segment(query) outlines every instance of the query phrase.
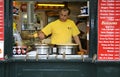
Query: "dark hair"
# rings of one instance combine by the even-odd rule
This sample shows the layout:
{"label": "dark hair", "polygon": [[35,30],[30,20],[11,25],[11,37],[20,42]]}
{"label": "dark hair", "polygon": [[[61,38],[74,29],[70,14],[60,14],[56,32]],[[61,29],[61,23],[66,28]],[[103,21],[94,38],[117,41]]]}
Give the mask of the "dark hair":
{"label": "dark hair", "polygon": [[64,7],[60,9],[60,11],[64,10],[62,11],[68,11],[68,15],[70,15],[70,11],[71,12],[69,8],[68,7]]}

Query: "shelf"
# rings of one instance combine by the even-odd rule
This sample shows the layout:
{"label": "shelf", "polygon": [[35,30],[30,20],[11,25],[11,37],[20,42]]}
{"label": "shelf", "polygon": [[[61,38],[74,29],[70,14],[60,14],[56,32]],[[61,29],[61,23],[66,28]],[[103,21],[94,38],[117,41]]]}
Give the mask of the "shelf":
{"label": "shelf", "polygon": [[20,16],[17,14],[13,14],[13,16]]}
{"label": "shelf", "polygon": [[90,16],[87,14],[85,15],[78,15],[79,18],[85,18]]}

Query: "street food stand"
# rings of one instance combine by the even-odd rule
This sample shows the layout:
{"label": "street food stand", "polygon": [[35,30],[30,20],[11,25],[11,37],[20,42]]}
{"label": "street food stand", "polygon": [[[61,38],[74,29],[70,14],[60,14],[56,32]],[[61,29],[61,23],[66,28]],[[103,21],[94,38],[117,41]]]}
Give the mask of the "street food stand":
{"label": "street food stand", "polygon": [[[120,37],[119,35],[120,31],[119,22],[120,24],[119,18],[120,14],[120,10],[119,5],[120,7],[120,1],[118,0],[69,0],[70,1],[68,2],[81,1],[89,1],[89,23],[90,27],[89,42],[89,52],[87,56],[85,55],[78,55],[76,56],[72,55],[68,55],[63,52],[62,55],[50,55],[46,53],[44,56],[44,54],[40,55],[36,54],[32,55],[34,52],[24,55],[13,55],[13,29],[12,27],[13,23],[12,16],[13,18],[12,11],[13,13],[12,8],[13,1],[11,0],[0,0],[0,17],[0,27],[0,32],[3,33],[1,37],[1,33],[0,35],[0,43],[0,47],[2,50],[2,56],[0,53],[0,77],[53,77],[51,76],[60,77],[107,77],[105,76],[112,77],[120,77],[120,59],[119,55],[120,51]],[[44,2],[46,0],[35,0],[38,1]],[[48,0],[51,1],[59,1],[57,0]],[[68,0],[60,0],[63,1],[68,1]],[[4,11],[3,8],[1,9],[4,5]],[[1,16],[2,13],[3,16]],[[1,30],[2,27],[3,30]]]}

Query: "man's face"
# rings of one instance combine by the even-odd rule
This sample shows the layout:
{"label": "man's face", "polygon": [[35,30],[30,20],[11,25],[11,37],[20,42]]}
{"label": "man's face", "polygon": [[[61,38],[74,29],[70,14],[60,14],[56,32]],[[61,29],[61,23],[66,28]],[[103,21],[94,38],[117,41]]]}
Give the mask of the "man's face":
{"label": "man's face", "polygon": [[67,20],[69,16],[68,15],[68,11],[63,11],[62,9],[59,14],[60,20],[60,21],[65,22]]}

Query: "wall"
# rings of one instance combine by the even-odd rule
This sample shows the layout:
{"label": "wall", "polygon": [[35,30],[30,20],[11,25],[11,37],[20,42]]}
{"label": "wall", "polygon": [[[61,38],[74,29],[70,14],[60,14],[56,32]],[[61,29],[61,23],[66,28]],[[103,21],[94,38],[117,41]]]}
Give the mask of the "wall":
{"label": "wall", "polygon": [[4,77],[4,76],[5,71],[4,73],[5,69],[4,71],[5,66],[4,63],[0,62],[0,77]]}

